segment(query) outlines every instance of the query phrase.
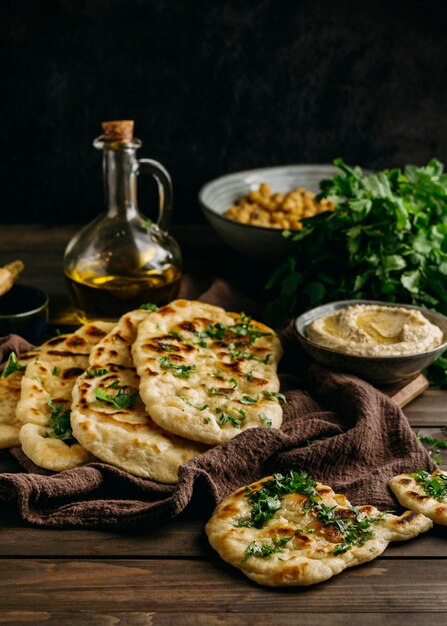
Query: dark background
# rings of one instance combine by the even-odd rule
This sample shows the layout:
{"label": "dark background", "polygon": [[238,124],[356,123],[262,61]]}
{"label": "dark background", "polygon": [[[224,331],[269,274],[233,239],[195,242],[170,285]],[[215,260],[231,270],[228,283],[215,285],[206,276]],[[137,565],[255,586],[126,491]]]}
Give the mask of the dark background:
{"label": "dark background", "polygon": [[[1,56],[0,142],[2,153],[0,223],[41,222],[55,224],[88,222],[103,209],[100,155],[91,146],[92,139],[100,133],[100,122],[105,119],[134,118],[137,136],[145,142],[139,155],[159,159],[172,174],[175,188],[175,223],[203,221],[196,199],[199,187],[212,178],[236,170],[279,164],[329,162],[338,155],[349,162],[375,168],[425,162],[434,155],[445,161],[447,148],[447,41],[440,2],[421,2],[306,0],[221,1],[215,0],[73,0],[47,2],[36,0],[2,5],[0,52]],[[149,193],[142,190],[141,208],[147,212]]]}

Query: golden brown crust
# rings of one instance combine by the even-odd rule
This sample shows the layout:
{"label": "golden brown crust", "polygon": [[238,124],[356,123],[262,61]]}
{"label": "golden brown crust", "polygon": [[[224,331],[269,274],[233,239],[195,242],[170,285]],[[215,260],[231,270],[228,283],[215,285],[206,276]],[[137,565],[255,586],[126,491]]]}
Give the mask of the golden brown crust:
{"label": "golden brown crust", "polygon": [[369,504],[353,508],[345,496],[334,493],[330,487],[316,482],[315,492],[317,501],[329,509],[333,519],[355,524],[360,518],[373,520],[367,530],[372,532],[346,548],[346,540],[342,530],[344,526],[322,521],[317,509],[310,505],[307,493],[281,493],[281,507],[259,527],[249,524],[251,512],[250,495],[262,488],[273,477],[267,477],[245,488],[241,488],[223,500],[216,508],[206,527],[206,532],[211,545],[225,561],[238,568],[251,579],[261,584],[272,586],[309,585],[323,581],[347,568],[372,560],[382,553],[390,541],[409,539],[430,528],[433,524],[427,517],[408,511],[399,517],[381,512]]}

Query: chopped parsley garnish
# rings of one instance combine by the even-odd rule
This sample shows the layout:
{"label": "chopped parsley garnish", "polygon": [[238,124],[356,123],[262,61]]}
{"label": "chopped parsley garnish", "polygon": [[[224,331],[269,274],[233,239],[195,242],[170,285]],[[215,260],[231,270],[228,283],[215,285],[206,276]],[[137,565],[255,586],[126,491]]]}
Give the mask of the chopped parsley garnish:
{"label": "chopped parsley garnish", "polygon": [[62,440],[69,446],[73,445],[76,441],[73,436],[70,418],[70,409],[64,409],[64,405],[57,405],[51,398],[47,398],[47,403],[51,410],[48,426],[52,429],[52,432],[47,434],[47,436],[56,438]]}
{"label": "chopped parsley garnish", "polygon": [[287,400],[283,393],[270,391],[265,391],[264,390],[263,395],[268,398],[272,397],[276,398],[286,404],[287,404]]}
{"label": "chopped parsley garnish", "polygon": [[263,364],[268,364],[271,356],[270,352],[264,359],[256,356],[249,350],[241,346],[240,344],[230,343],[228,346],[230,357],[234,360],[253,360]]}
{"label": "chopped parsley garnish", "polygon": [[184,365],[178,365],[170,361],[169,357],[164,356],[159,358],[159,363],[162,369],[167,369],[172,370],[172,374],[176,377],[183,378],[189,378],[191,373],[196,369],[195,365],[186,366]]}
{"label": "chopped parsley garnish", "polygon": [[108,373],[108,370],[104,368],[100,368],[102,369],[92,369],[86,370],[86,376],[89,378],[100,376],[104,375]]}
{"label": "chopped parsley garnish", "polygon": [[[321,501],[321,497],[316,489],[317,483],[309,477],[305,471],[297,472],[291,470],[286,476],[277,473],[257,491],[247,487],[246,496],[251,506],[251,513],[249,518],[234,521],[234,526],[262,528],[267,521],[273,518],[276,513],[281,507],[281,499],[285,494],[296,493],[305,495],[309,498],[303,508],[304,513],[312,512],[322,524],[334,526],[341,534],[342,540],[332,553],[336,555],[341,554],[349,550],[355,545],[362,545],[374,535],[370,527],[374,522],[382,520],[385,513],[380,513],[378,517],[363,517],[357,507],[351,506],[347,509],[336,506],[328,506]],[[262,556],[262,554],[256,554],[255,556]]]}
{"label": "chopped parsley garnish", "polygon": [[416,435],[420,441],[430,447],[428,450],[428,453],[436,464],[441,465],[442,460],[438,450],[447,449],[447,441],[438,439],[430,436],[421,436],[417,430]]}
{"label": "chopped parsley garnish", "polygon": [[94,395],[97,400],[112,404],[112,405],[121,410],[133,407],[139,397],[138,392],[133,393],[127,393],[126,387],[121,387],[118,380],[107,387],[107,389],[117,389],[118,393],[114,395],[108,394],[105,389],[101,388],[97,389]]}
{"label": "chopped parsley garnish", "polygon": [[184,403],[193,408],[199,411],[203,411],[208,408],[208,404],[205,404],[202,406],[195,405],[192,403],[186,398],[185,397],[178,394],[176,394]]}
{"label": "chopped parsley garnish", "polygon": [[61,375],[60,374],[60,368],[58,366],[54,366],[52,370],[52,375],[57,376]]}
{"label": "chopped parsley garnish", "polygon": [[252,317],[242,312],[236,320],[235,324],[231,326],[227,326],[221,323],[209,324],[208,325],[205,331],[200,331],[195,333],[199,340],[199,345],[205,347],[207,338],[215,339],[219,341],[224,341],[230,337],[235,338],[235,337],[249,340],[244,343],[252,344],[260,337],[271,335],[271,333],[260,331],[257,327],[252,324]]}
{"label": "chopped parsley garnish", "polygon": [[235,428],[241,428],[242,422],[246,419],[247,415],[246,411],[242,410],[237,410],[239,417],[236,416],[224,411],[220,408],[216,408],[217,422],[221,427],[229,423]]}
{"label": "chopped parsley garnish", "polygon": [[251,397],[247,395],[243,395],[240,400],[241,403],[243,404],[250,405],[255,404],[258,402],[259,398],[259,396],[253,397]]}
{"label": "chopped parsley garnish", "polygon": [[121,387],[119,379],[114,380],[111,384],[106,387],[109,389],[120,389]]}
{"label": "chopped parsley garnish", "polygon": [[169,334],[177,338],[178,339],[182,340],[183,338],[180,334],[179,332],[175,331],[170,331]]}
{"label": "chopped parsley garnish", "polygon": [[239,337],[244,337],[248,338],[250,344],[254,343],[258,338],[265,336],[271,336],[272,333],[268,332],[263,332],[259,330],[256,326],[252,325],[252,317],[247,315],[243,312],[241,312],[238,319],[234,325],[229,327],[230,332],[235,335]]}
{"label": "chopped parsley garnish", "polygon": [[410,474],[413,479],[420,485],[426,494],[438,500],[442,500],[447,497],[447,475],[441,474],[432,476],[430,473],[423,470],[419,470],[415,473]]}
{"label": "chopped parsley garnish", "polygon": [[293,537],[283,537],[285,538],[274,537],[271,543],[262,543],[255,541],[250,543],[245,551],[243,561],[244,562],[251,557],[266,558],[270,558],[272,554],[280,552],[284,552],[284,547]]}
{"label": "chopped parsley garnish", "polygon": [[140,306],[139,308],[143,310],[147,310],[153,312],[155,312],[159,310],[159,307],[156,305],[152,303],[145,303],[141,305]]}
{"label": "chopped parsley garnish", "polygon": [[2,378],[5,378],[14,373],[15,372],[22,371],[27,367],[24,365],[20,365],[18,361],[17,356],[15,352],[11,352],[6,363],[1,375]]}
{"label": "chopped parsley garnish", "polygon": [[273,420],[269,419],[263,412],[259,414],[259,418],[264,427],[269,428],[273,427],[272,426],[272,421]]}

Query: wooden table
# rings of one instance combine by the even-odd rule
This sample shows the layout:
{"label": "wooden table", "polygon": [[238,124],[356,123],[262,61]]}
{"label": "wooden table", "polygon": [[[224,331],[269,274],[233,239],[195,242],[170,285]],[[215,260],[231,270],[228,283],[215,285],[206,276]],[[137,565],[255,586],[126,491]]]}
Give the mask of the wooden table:
{"label": "wooden table", "polygon": [[[64,625],[106,625],[159,626],[176,623],[188,625],[253,624],[270,626],[296,624],[304,626],[358,624],[365,626],[381,624],[404,624],[418,626],[446,625],[447,621],[447,530],[438,527],[416,540],[390,546],[380,558],[366,565],[347,571],[327,582],[307,589],[275,590],[260,587],[220,560],[207,544],[201,521],[176,520],[137,536],[122,536],[117,533],[70,530],[58,531],[26,527],[16,514],[1,512],[0,517],[0,624]],[[22,257],[28,265],[27,281],[46,289],[57,306],[65,302],[63,278],[60,269],[62,251],[74,229],[66,228],[0,227],[0,264],[16,257]],[[447,392],[431,389],[404,409],[412,426],[423,434],[440,435],[442,426],[447,426]],[[6,452],[0,452],[0,471],[19,471],[19,467]],[[182,231],[191,244],[194,239],[194,228]],[[205,258],[210,250],[210,238],[201,249]]]}

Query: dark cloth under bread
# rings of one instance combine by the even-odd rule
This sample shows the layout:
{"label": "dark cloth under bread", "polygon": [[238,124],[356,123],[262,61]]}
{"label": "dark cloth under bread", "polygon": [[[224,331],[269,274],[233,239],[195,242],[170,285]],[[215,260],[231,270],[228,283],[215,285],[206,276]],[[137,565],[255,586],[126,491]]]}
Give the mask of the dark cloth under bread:
{"label": "dark cloth under bread", "polygon": [[[0,503],[17,507],[23,520],[34,525],[59,528],[70,527],[140,531],[191,510],[204,518],[210,515],[216,504],[235,489],[276,471],[306,470],[315,478],[344,493],[353,504],[369,503],[382,508],[396,507],[396,502],[387,486],[389,479],[396,474],[421,468],[431,471],[436,467],[412,431],[403,413],[393,401],[367,383],[353,376],[331,372],[314,365],[307,369],[308,360],[297,343],[291,322],[279,333],[286,352],[280,373],[281,387],[287,397],[282,428],[278,430],[262,428],[249,429],[181,466],[178,485],[165,485],[133,476],[112,466],[98,462],[57,474],[45,475],[18,448],[12,452],[27,472],[0,474]],[[183,284],[181,295],[220,305],[229,310],[244,310],[256,313],[256,306],[222,280],[214,281],[199,298],[196,286],[204,287],[202,282],[188,279]],[[13,349],[19,352],[29,348],[20,337],[10,336],[0,342],[0,362]]]}

